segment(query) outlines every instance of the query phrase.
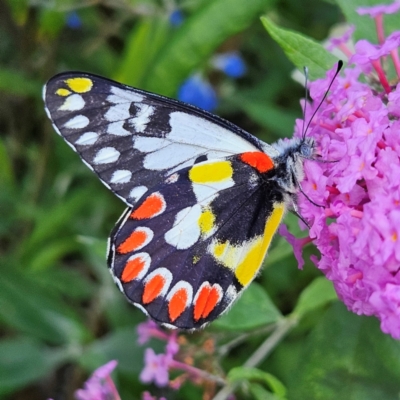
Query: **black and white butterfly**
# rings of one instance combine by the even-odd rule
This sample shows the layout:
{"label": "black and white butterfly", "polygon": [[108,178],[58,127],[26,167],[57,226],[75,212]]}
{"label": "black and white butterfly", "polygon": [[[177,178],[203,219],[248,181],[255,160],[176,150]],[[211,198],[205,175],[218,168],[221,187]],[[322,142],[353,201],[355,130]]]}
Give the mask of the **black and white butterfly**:
{"label": "black and white butterfly", "polygon": [[101,77],[85,73],[71,72],[56,75],[43,87],[46,111],[55,129],[80,156],[86,165],[97,174],[100,180],[128,206],[112,232],[109,240],[108,263],[116,284],[129,300],[157,322],[171,328],[192,329],[200,328],[224,313],[257,274],[273,237],[287,209],[292,207],[303,176],[303,161],[314,156],[314,143],[309,137],[297,138],[268,145],[228,121],[184,103],[123,85]]}

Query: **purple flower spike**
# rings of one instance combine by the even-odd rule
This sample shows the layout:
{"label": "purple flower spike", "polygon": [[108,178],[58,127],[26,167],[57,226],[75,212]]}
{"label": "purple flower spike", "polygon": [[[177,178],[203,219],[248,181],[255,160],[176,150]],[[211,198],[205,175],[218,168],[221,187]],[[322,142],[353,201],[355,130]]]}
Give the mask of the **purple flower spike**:
{"label": "purple flower spike", "polygon": [[[351,311],[358,314],[373,315],[380,319],[382,331],[400,340],[400,116],[400,84],[394,85],[388,82],[382,57],[392,56],[396,69],[400,71],[400,63],[397,56],[400,45],[400,32],[396,31],[376,45],[362,39],[356,44],[351,67],[346,67],[333,82],[326,99],[317,111],[315,107],[323,97],[337,67],[327,73],[325,78],[310,83],[310,92],[314,102],[307,107],[306,126],[311,116],[316,111],[308,135],[314,138],[318,154],[326,162],[320,163],[315,160],[306,160],[304,166],[305,177],[301,187],[306,195],[299,194],[298,202],[300,213],[310,226],[309,235],[320,253],[320,258],[312,257],[312,261],[333,283],[339,297]],[[283,226],[279,231],[292,245],[300,267],[303,263],[301,252],[305,239],[295,239]],[[367,12],[380,14],[400,10],[400,0],[388,6],[373,7]],[[302,122],[298,121],[295,128],[295,136],[300,137]],[[369,74],[374,70],[374,76],[365,78],[362,73]]]}

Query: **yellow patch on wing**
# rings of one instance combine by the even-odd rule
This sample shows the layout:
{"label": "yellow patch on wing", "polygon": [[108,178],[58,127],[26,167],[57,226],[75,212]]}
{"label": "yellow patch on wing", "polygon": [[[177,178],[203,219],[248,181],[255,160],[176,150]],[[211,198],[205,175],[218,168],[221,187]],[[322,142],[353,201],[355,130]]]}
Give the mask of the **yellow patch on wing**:
{"label": "yellow patch on wing", "polygon": [[70,95],[68,94],[72,94],[70,93],[72,92],[67,89],[63,88],[59,88],[55,93],[60,96],[64,96],[63,97]]}
{"label": "yellow patch on wing", "polygon": [[269,218],[267,219],[264,231],[264,235],[255,241],[238,266],[235,271],[235,274],[239,282],[244,286],[249,284],[255,276],[259,269],[273,237],[283,217],[285,209],[284,208],[284,204],[274,204],[274,208]]}
{"label": "yellow patch on wing", "polygon": [[213,242],[210,244],[209,251],[217,261],[233,271],[241,285],[246,286],[253,280],[259,269],[273,237],[283,217],[285,209],[283,203],[274,204],[274,208],[266,223],[263,235],[254,238],[238,245],[234,245],[229,242]]}
{"label": "yellow patch on wing", "polygon": [[84,93],[90,91],[93,85],[93,81],[91,79],[82,77],[80,78],[72,78],[68,79],[64,82],[68,85],[70,89],[77,93]]}
{"label": "yellow patch on wing", "polygon": [[210,209],[206,209],[206,210],[202,212],[198,220],[198,223],[201,231],[203,235],[209,233],[213,230],[215,221],[215,216],[211,210]]}
{"label": "yellow patch on wing", "polygon": [[215,161],[217,162],[203,163],[197,164],[192,167],[189,172],[189,176],[190,180],[194,183],[203,184],[207,183],[220,182],[232,178],[233,172],[232,164],[228,161]]}

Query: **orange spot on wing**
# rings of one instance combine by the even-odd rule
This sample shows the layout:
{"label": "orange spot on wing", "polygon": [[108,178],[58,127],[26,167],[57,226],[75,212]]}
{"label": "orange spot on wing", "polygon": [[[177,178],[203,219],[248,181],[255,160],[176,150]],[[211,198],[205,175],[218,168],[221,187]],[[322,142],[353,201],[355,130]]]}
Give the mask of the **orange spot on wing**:
{"label": "orange spot on wing", "polygon": [[161,275],[156,275],[146,283],[142,297],[142,300],[143,304],[147,304],[151,302],[161,293],[163,288],[165,284],[165,278]]}
{"label": "orange spot on wing", "polygon": [[208,285],[209,286],[203,286],[197,298],[194,308],[194,318],[196,322],[201,318],[206,318],[212,311],[220,300],[221,295],[217,287]]}
{"label": "orange spot on wing", "polygon": [[187,290],[183,288],[177,290],[170,300],[168,307],[170,320],[173,322],[182,314],[185,309],[187,304],[188,298]]}
{"label": "orange spot on wing", "polygon": [[127,262],[121,276],[121,281],[125,283],[129,282],[133,280],[137,277],[144,267],[145,266],[145,262],[142,257],[137,257]]}
{"label": "orange spot on wing", "polygon": [[121,254],[125,254],[133,251],[141,247],[145,242],[148,236],[146,232],[138,230],[139,231],[134,231],[123,243],[118,246],[117,251],[117,252]]}
{"label": "orange spot on wing", "polygon": [[240,160],[245,163],[251,166],[261,173],[264,173],[273,168],[274,166],[272,159],[267,155],[265,153],[259,152],[245,152],[247,153],[242,153],[240,156]]}
{"label": "orange spot on wing", "polygon": [[165,208],[165,201],[161,194],[157,193],[153,193],[145,199],[143,203],[136,209],[131,213],[130,218],[134,219],[138,219],[138,220],[151,218],[162,213]]}

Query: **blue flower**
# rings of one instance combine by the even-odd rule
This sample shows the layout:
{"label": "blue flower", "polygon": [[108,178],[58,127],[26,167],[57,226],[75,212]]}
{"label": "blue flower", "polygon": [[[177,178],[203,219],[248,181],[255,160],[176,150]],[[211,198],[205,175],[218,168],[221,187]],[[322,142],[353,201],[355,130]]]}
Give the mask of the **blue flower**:
{"label": "blue flower", "polygon": [[246,66],[243,60],[239,54],[235,52],[231,52],[227,53],[217,54],[212,60],[212,63],[214,67],[224,72],[228,76],[233,77],[231,78],[236,78],[240,77],[244,75],[246,71]]}
{"label": "blue flower", "polygon": [[77,29],[81,28],[82,24],[82,23],[81,19],[76,11],[72,11],[68,13],[66,17],[66,24],[69,28],[73,29]]}
{"label": "blue flower", "polygon": [[211,111],[215,109],[217,105],[217,96],[215,91],[209,82],[205,81],[201,76],[197,75],[193,75],[186,80],[181,86],[178,91],[178,99],[184,102],[194,105],[203,109],[207,111]]}
{"label": "blue flower", "polygon": [[182,12],[178,9],[176,9],[170,13],[169,17],[169,21],[171,25],[176,27],[182,24],[184,20],[184,16]]}

